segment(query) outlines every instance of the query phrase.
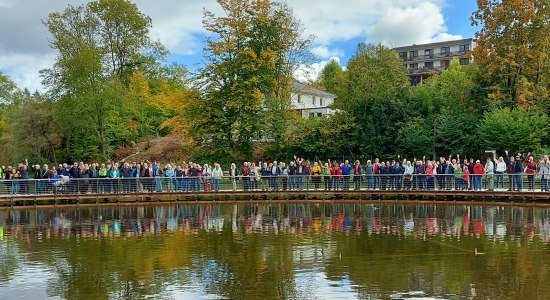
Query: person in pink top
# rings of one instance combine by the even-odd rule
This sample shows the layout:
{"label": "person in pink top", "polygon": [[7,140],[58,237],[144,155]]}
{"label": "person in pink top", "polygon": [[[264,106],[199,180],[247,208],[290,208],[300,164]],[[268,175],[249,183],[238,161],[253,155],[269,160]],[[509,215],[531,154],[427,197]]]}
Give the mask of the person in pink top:
{"label": "person in pink top", "polygon": [[425,170],[425,174],[427,175],[427,186],[428,190],[433,190],[435,186],[434,183],[434,166],[431,161],[428,161],[427,166]]}
{"label": "person in pink top", "polygon": [[470,189],[469,182],[470,173],[468,167],[466,166],[463,167],[462,179],[463,183],[463,187],[466,189]]}

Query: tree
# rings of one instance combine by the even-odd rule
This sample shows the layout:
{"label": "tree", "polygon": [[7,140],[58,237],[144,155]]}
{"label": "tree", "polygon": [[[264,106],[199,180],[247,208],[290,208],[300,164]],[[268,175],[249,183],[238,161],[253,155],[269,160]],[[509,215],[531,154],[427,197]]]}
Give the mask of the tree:
{"label": "tree", "polygon": [[491,86],[493,90],[490,96],[501,101],[503,105],[511,107],[520,106],[524,108],[542,101],[547,101],[550,88],[550,21],[550,7],[547,0],[506,1],[498,0],[477,0],[478,9],[472,15],[472,24],[482,28],[476,34],[477,45],[473,54],[477,62],[483,69],[483,79],[485,84]]}
{"label": "tree", "polygon": [[148,36],[152,21],[137,9],[136,5],[126,0],[98,0],[79,7],[69,6],[62,12],[51,13],[43,22],[52,35],[51,47],[59,52],[53,68],[42,71],[44,82],[55,99],[62,102],[59,106],[59,111],[64,117],[65,141],[67,153],[80,153],[77,158],[94,158],[98,156],[107,157],[109,129],[114,128],[110,122],[117,119],[113,114],[120,105],[125,84],[134,70],[150,68],[165,52],[159,44],[151,42]]}
{"label": "tree", "polygon": [[21,104],[10,112],[10,132],[8,146],[10,149],[11,162],[21,162],[27,159],[34,163],[57,163],[56,148],[61,139],[60,134],[59,118],[55,114],[54,102],[37,93],[24,99]]}
{"label": "tree", "polygon": [[205,29],[215,34],[208,39],[205,54],[206,66],[202,69],[198,82],[205,96],[190,114],[190,118],[194,119],[193,128],[195,139],[216,157],[246,158],[251,156],[253,140],[259,138],[266,132],[272,133],[275,140],[280,139],[280,133],[284,123],[273,121],[282,120],[290,105],[290,93],[292,86],[292,73],[302,60],[310,40],[301,38],[301,30],[299,22],[294,18],[290,9],[284,4],[267,0],[217,0],[225,14],[221,18],[206,10],[203,21]]}
{"label": "tree", "polygon": [[361,153],[367,155],[378,156],[394,154],[397,148],[396,139],[398,128],[397,123],[402,120],[402,100],[410,85],[402,62],[394,51],[382,45],[371,45],[359,44],[357,49],[347,66],[347,83],[346,94],[336,99],[334,106],[347,112],[354,117],[358,125],[357,130],[357,137]]}
{"label": "tree", "polygon": [[509,149],[513,151],[535,151],[540,149],[548,135],[550,120],[546,114],[532,109],[513,109],[506,108],[502,109],[497,109],[487,112],[484,116],[479,125],[479,130],[482,144],[488,148],[493,149]]}
{"label": "tree", "polygon": [[335,60],[330,60],[330,62],[325,65],[319,74],[317,81],[325,90],[331,93],[339,95],[343,86],[342,83],[344,72],[342,68],[339,63]]}

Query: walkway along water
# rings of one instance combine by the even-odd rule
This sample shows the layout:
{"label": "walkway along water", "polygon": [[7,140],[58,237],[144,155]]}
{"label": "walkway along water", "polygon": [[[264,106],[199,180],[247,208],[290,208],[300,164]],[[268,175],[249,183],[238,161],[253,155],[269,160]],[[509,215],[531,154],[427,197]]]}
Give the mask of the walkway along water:
{"label": "walkway along water", "polygon": [[72,179],[65,177],[48,180],[4,180],[0,182],[0,205],[25,205],[71,203],[127,202],[206,200],[210,201],[259,200],[315,199],[319,200],[342,199],[376,199],[380,198],[405,199],[475,199],[507,202],[512,201],[534,201],[542,203],[550,202],[550,193],[547,185],[536,176],[524,174],[515,174],[507,177],[499,184],[495,185],[494,175],[473,175],[467,179],[449,175],[416,175],[408,177],[401,175],[339,176],[288,176],[266,177],[224,177],[217,179],[209,177],[179,177],[127,178],[86,178]]}

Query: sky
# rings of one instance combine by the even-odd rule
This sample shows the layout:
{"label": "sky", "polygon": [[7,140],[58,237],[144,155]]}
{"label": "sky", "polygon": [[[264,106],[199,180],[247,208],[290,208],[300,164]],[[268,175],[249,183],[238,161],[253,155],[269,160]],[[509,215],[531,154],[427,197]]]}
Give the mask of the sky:
{"label": "sky", "polygon": [[[287,0],[295,15],[303,23],[305,34],[316,37],[311,49],[318,59],[307,67],[307,71],[296,75],[302,79],[314,79],[322,67],[332,59],[345,65],[360,42],[375,43],[382,43],[392,47],[474,37],[476,28],[470,26],[470,15],[476,8],[475,0]],[[32,91],[44,91],[39,74],[39,70],[53,66],[56,55],[55,50],[50,49],[48,41],[50,36],[40,20],[46,19],[49,13],[63,10],[70,4],[75,6],[87,2],[83,0],[0,0],[0,70],[18,84],[19,88],[27,88]],[[202,13],[205,8],[217,14],[223,13],[215,0],[132,0],[142,12],[151,17],[153,26],[150,33],[152,38],[164,44],[170,52],[169,62],[175,61],[181,63],[191,70],[195,70],[201,66],[206,31],[202,27]]]}

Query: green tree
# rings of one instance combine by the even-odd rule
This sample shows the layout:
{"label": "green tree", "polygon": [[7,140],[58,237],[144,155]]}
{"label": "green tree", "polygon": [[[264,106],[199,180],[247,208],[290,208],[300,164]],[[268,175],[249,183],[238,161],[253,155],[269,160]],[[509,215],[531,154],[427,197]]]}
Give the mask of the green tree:
{"label": "green tree", "polygon": [[290,104],[290,93],[293,83],[291,75],[304,58],[305,51],[309,45],[309,39],[302,39],[300,24],[293,16],[291,10],[284,4],[267,0],[218,0],[224,11],[224,16],[217,17],[212,12],[206,11],[204,17],[205,29],[215,34],[207,40],[205,56],[207,64],[202,70],[198,81],[204,94],[204,100],[198,102],[195,108],[190,112],[193,123],[193,130],[197,142],[216,158],[241,158],[250,157],[252,152],[252,141],[268,132],[276,140],[280,140],[286,114]]}
{"label": "green tree", "polygon": [[343,82],[345,74],[340,64],[335,60],[330,60],[330,62],[325,65],[319,74],[317,79],[317,83],[321,85],[325,90],[329,92],[340,96],[342,93],[342,88],[346,85]]}
{"label": "green tree", "polygon": [[335,106],[347,112],[354,117],[357,123],[357,141],[360,146],[361,153],[371,156],[381,156],[395,153],[397,147],[396,140],[398,129],[398,122],[402,121],[402,100],[409,86],[409,82],[405,74],[405,68],[397,55],[393,50],[381,45],[371,45],[359,44],[356,52],[347,65],[347,81],[346,94],[336,99]]}
{"label": "green tree", "polygon": [[37,93],[33,95],[25,98],[20,105],[11,110],[10,114],[10,132],[8,146],[10,149],[10,157],[12,162],[21,162],[27,159],[34,164],[37,163],[47,163],[52,162],[57,163],[56,150],[57,146],[61,139],[60,135],[60,131],[59,119],[56,114],[55,103],[44,96]]}
{"label": "green tree", "polygon": [[49,87],[50,91],[54,98],[61,102],[58,106],[59,113],[64,116],[65,143],[66,154],[77,155],[73,158],[86,159],[102,156],[106,158],[109,144],[110,129],[117,127],[110,124],[118,119],[113,114],[120,105],[125,83],[134,70],[151,67],[165,52],[159,44],[151,42],[148,37],[151,20],[137,9],[136,5],[126,0],[98,0],[78,7],[68,6],[64,11],[51,13],[43,22],[53,36],[50,42],[52,48],[59,52],[54,67],[42,71],[45,85]]}
{"label": "green tree", "polygon": [[535,151],[540,149],[548,135],[550,120],[545,113],[534,110],[503,108],[505,109],[496,109],[485,113],[479,125],[479,130],[482,143],[485,147],[492,149],[509,149],[513,151]]}

